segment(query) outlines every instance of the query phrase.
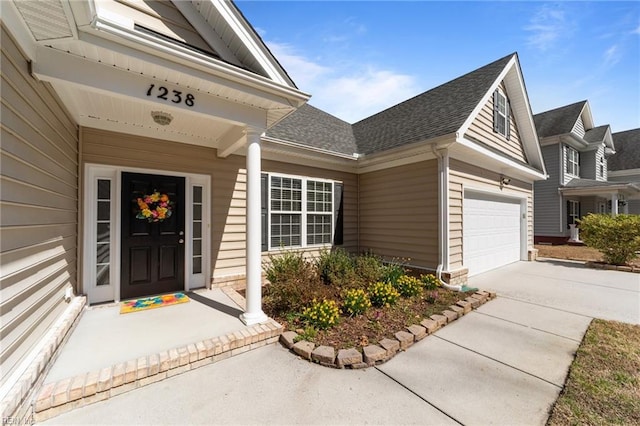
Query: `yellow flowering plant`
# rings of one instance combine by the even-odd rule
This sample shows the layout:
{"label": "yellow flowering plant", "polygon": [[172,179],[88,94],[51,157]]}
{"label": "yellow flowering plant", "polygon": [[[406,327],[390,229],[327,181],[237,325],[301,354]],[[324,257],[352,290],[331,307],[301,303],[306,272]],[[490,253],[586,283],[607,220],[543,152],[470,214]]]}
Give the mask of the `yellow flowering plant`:
{"label": "yellow flowering plant", "polygon": [[155,190],[153,193],[138,198],[134,201],[137,203],[138,209],[136,216],[137,219],[146,220],[150,223],[160,222],[171,217],[174,203],[169,199],[168,195]]}
{"label": "yellow flowering plant", "polygon": [[340,310],[336,302],[332,300],[325,299],[319,302],[315,298],[311,305],[304,310],[302,316],[305,321],[310,325],[319,329],[327,329],[337,324],[339,320]]}
{"label": "yellow flowering plant", "polygon": [[400,296],[399,292],[398,292],[390,282],[376,282],[369,287],[369,296],[371,301],[374,306],[381,307],[394,305],[397,301]]}
{"label": "yellow flowering plant", "polygon": [[373,305],[371,303],[369,297],[363,289],[350,289],[345,292],[343,298],[343,311],[349,315],[354,316],[362,314]]}

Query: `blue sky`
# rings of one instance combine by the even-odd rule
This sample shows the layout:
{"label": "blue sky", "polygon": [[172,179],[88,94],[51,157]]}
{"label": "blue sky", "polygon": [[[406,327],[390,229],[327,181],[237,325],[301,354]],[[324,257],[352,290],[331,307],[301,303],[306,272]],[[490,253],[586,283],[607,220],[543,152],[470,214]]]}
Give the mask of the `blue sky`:
{"label": "blue sky", "polygon": [[611,124],[613,133],[640,127],[640,2],[581,2],[573,1],[547,2],[529,1],[525,2],[337,1],[258,1],[236,0],[236,4],[261,36],[301,90],[311,93],[311,104],[349,122],[357,121],[514,52],[518,51],[533,114],[588,99],[596,125]]}

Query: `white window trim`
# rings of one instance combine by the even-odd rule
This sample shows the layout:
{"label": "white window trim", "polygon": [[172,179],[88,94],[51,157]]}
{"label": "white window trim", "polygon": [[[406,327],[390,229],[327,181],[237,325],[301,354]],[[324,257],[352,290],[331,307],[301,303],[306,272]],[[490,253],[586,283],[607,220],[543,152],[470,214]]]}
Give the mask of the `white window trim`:
{"label": "white window trim", "polygon": [[[571,200],[567,200],[569,204],[571,207],[567,213],[567,217],[571,217],[573,220],[572,219],[573,224],[577,224],[576,220],[581,218],[580,217],[580,203],[579,201]],[[568,223],[567,226],[571,224],[572,223]]]}
{"label": "white window trim", "polygon": [[[328,179],[303,176],[279,173],[264,172],[267,176],[267,198],[266,202],[267,206],[267,247],[269,251],[314,248],[332,247],[335,233],[335,213],[334,199],[335,183],[341,182]],[[302,209],[300,212],[294,211],[272,211],[271,206],[271,177],[277,177],[294,179],[298,179],[302,181]],[[274,247],[271,243],[271,214],[301,214],[301,246],[280,246]],[[330,213],[318,212],[309,212],[307,209],[307,181],[324,182],[331,184],[331,209]],[[329,243],[319,244],[307,244],[307,215],[316,213],[326,215],[331,217],[331,239]]]}
{"label": "white window trim", "polygon": [[[211,277],[207,271],[211,271],[211,241],[210,232],[211,202],[210,198],[211,186],[211,176],[141,168],[122,167],[92,164],[85,164],[83,199],[83,232],[82,279],[82,291],[87,294],[89,303],[98,303],[108,301],[120,301],[121,248],[120,244],[121,238],[121,178],[122,172],[142,173],[160,175],[185,177],[185,231],[185,248],[184,271],[185,291],[208,285]],[[111,180],[110,269],[110,285],[96,287],[96,247],[95,237],[97,230],[96,217],[97,179]],[[202,221],[202,273],[193,275],[192,253],[193,233],[192,194],[194,186],[203,186]]]}
{"label": "white window trim", "polygon": [[[580,175],[580,152],[574,148],[566,145],[565,162],[566,162],[565,171],[568,174],[572,176],[579,177]],[[575,159],[570,159],[570,152],[575,153]]]}
{"label": "white window trim", "polygon": [[508,106],[507,99],[506,95],[497,90],[497,97],[504,99],[504,112],[502,112],[497,104],[495,110],[497,113],[499,119],[504,121],[504,133],[497,129],[497,133],[507,138],[508,131],[507,126],[508,128],[509,124],[507,117],[507,110]]}

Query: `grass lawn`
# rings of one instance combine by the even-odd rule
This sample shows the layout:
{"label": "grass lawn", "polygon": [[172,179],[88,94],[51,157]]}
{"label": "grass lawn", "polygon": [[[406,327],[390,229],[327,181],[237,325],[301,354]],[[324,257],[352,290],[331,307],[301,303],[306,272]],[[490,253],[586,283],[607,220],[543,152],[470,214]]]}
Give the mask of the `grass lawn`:
{"label": "grass lawn", "polygon": [[618,424],[623,425],[640,424],[640,326],[596,319],[591,324],[577,352],[564,388],[553,409],[548,421],[548,425],[601,425]]}

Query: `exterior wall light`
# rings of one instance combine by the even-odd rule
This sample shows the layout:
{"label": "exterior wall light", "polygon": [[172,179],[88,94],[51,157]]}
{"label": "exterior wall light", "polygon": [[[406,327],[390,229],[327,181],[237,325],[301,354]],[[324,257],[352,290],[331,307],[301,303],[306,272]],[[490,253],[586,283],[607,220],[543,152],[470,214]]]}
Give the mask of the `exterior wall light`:
{"label": "exterior wall light", "polygon": [[168,113],[161,111],[151,111],[151,115],[155,123],[156,123],[163,126],[169,125],[173,119],[172,115]]}
{"label": "exterior wall light", "polygon": [[507,177],[501,175],[500,178],[500,188],[502,188],[509,185],[511,181],[511,179]]}

